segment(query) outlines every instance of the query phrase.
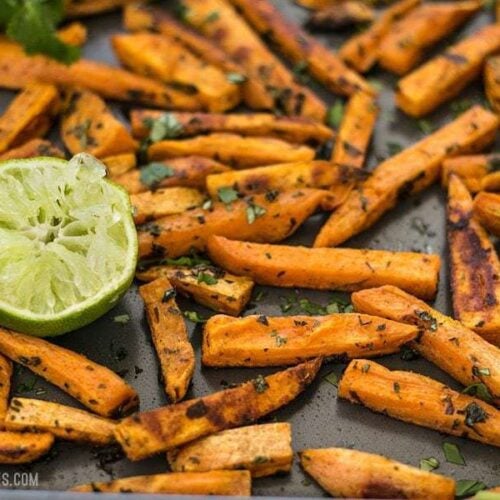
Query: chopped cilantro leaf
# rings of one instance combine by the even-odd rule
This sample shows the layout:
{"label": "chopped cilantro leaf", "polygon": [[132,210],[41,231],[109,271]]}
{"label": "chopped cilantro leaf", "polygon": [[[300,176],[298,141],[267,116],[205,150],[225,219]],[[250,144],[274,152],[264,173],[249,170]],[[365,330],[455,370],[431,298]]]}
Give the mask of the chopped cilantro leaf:
{"label": "chopped cilantro leaf", "polygon": [[218,279],[213,276],[213,275],[203,272],[199,272],[197,276],[197,282],[200,283],[204,283],[208,285],[213,285],[218,283]]}
{"label": "chopped cilantro leaf", "polygon": [[338,385],[339,379],[338,375],[334,372],[332,371],[323,377],[324,380],[329,383],[335,386],[336,388]]}
{"label": "chopped cilantro leaf", "polygon": [[341,100],[337,99],[333,105],[329,109],[327,115],[326,121],[329,126],[336,129],[340,126],[342,119],[344,111],[344,105]]}
{"label": "chopped cilantro leaf", "polygon": [[466,497],[471,496],[486,488],[486,486],[483,482],[474,480],[458,480],[456,483],[456,497]]}
{"label": "chopped cilantro leaf", "polygon": [[488,389],[484,383],[475,383],[466,387],[462,392],[469,395],[478,397],[478,398],[482,399],[487,402],[492,402],[492,397]]}
{"label": "chopped cilantro leaf", "polygon": [[244,75],[239,73],[233,72],[226,74],[226,76],[227,80],[231,83],[236,84],[242,84],[246,82],[248,78]]}
{"label": "chopped cilantro leaf", "polygon": [[227,205],[238,199],[238,192],[234,189],[230,187],[222,187],[217,190],[217,192],[218,196],[221,202],[222,202]]}
{"label": "chopped cilantro leaf", "polygon": [[183,130],[183,126],[177,119],[173,113],[164,113],[155,119],[150,119],[148,118],[144,120],[144,124],[150,131],[148,139],[150,143],[158,142],[164,139],[173,139],[179,137]]}
{"label": "chopped cilantro leaf", "polygon": [[265,208],[255,204],[251,203],[247,206],[246,213],[247,220],[249,224],[253,224],[257,218],[263,216],[267,211]]}
{"label": "chopped cilantro leaf", "polygon": [[174,175],[174,171],[172,167],[159,162],[153,162],[145,166],[140,169],[140,180],[142,184],[152,189],[156,188],[161,181]]}
{"label": "chopped cilantro leaf", "polygon": [[458,465],[466,465],[465,460],[463,457],[459,448],[456,444],[444,441],[443,444],[443,451],[447,462]]}
{"label": "chopped cilantro leaf", "polygon": [[426,471],[431,471],[438,468],[439,466],[439,462],[436,458],[432,457],[428,457],[430,458],[421,459],[420,462],[420,469]]}
{"label": "chopped cilantro leaf", "polygon": [[201,317],[198,312],[194,311],[184,311],[184,316],[190,321],[194,323],[203,323],[207,321]]}
{"label": "chopped cilantro leaf", "polygon": [[124,314],[122,315],[118,315],[113,318],[113,320],[116,324],[117,323],[124,325],[126,324],[130,321],[130,317],[128,314]]}

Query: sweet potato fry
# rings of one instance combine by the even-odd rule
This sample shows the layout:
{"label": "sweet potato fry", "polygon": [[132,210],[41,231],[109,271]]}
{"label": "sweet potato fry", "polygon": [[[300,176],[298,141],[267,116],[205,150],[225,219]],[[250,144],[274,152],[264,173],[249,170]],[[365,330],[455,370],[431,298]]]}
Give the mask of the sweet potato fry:
{"label": "sweet potato fry", "polygon": [[166,188],[160,189],[153,192],[149,191],[137,194],[131,195],[131,202],[134,209],[134,220],[136,224],[140,224],[169,215],[176,214],[180,214],[194,208],[201,206],[206,197],[199,191],[193,188],[179,187]]}
{"label": "sweet potato fry", "polygon": [[494,56],[496,57],[491,57],[486,61],[484,73],[485,91],[490,104],[497,113],[500,113],[500,56]]}
{"label": "sweet potato fry", "polygon": [[336,138],[331,160],[338,165],[343,165],[356,168],[363,168],[369,145],[375,126],[379,110],[375,98],[371,95],[364,92],[356,92],[349,100],[343,116],[341,124]]}
{"label": "sweet potato fry", "polygon": [[[477,0],[464,0],[451,3],[429,3],[418,6],[393,25],[389,32],[383,39],[380,45],[379,56],[379,63],[381,67],[398,75],[403,75],[419,64],[428,49],[444,38],[449,35],[482,7],[482,3]],[[428,28],[432,24],[432,29]]]}
{"label": "sweet potato fry", "polygon": [[166,392],[172,402],[176,402],[184,398],[191,380],[194,371],[195,361],[193,348],[189,340],[187,331],[182,314],[175,301],[175,292],[167,278],[159,278],[139,288],[140,295],[144,301],[149,325],[154,345],[160,362],[162,378]]}
{"label": "sweet potato fry", "polygon": [[206,247],[207,239],[212,235],[229,236],[247,241],[274,242],[284,239],[292,234],[316,209],[323,200],[324,196],[322,191],[302,189],[302,190],[290,191],[269,197],[268,195],[255,195],[228,204],[216,201],[208,211],[202,208],[192,210],[183,214],[168,216],[151,224],[139,227],[139,251],[141,258],[161,251],[163,256],[174,257],[187,254],[192,249],[203,251]]}
{"label": "sweet potato fry", "polygon": [[75,487],[70,490],[74,492],[143,493],[158,493],[182,495],[201,495],[240,496],[247,497],[251,495],[251,479],[249,471],[211,471],[207,472],[166,473],[162,474],[129,477],[118,479],[108,482],[96,482]]}
{"label": "sweet potato fry", "polygon": [[335,497],[356,498],[426,498],[430,500],[453,500],[455,496],[455,483],[453,479],[405,465],[380,455],[342,448],[325,448],[313,450],[305,450],[300,453],[300,462],[305,471],[309,474],[331,495]]}
{"label": "sweet potato fry", "polygon": [[87,30],[86,26],[79,22],[73,22],[69,24],[58,30],[57,35],[60,40],[67,44],[81,47],[86,43],[87,39]]}
{"label": "sweet potato fry", "polygon": [[171,265],[159,265],[137,273],[136,277],[141,281],[149,282],[162,277],[167,278],[178,292],[188,296],[199,303],[218,312],[235,316],[239,315],[250,299],[254,283],[250,278],[230,274],[219,268],[212,266],[183,267]]}
{"label": "sweet potato fry", "polygon": [[[497,192],[500,191],[500,172],[496,171],[484,176],[481,180],[481,190]],[[497,158],[500,158],[499,155],[496,155]],[[494,162],[499,161],[495,159]]]}
{"label": "sweet potato fry", "polygon": [[[302,115],[321,121],[326,117],[326,106],[312,91],[296,82],[294,76],[266,46],[257,35],[237,13],[227,0],[205,0],[201,3],[197,0],[184,0],[183,4],[186,8],[186,21],[195,27],[212,40],[234,60],[244,68],[247,79],[243,88],[245,102],[251,109],[263,109],[272,110],[287,115]],[[212,12],[218,12],[215,17]]]}
{"label": "sweet potato fry", "polygon": [[379,455],[350,449],[334,448],[327,449],[310,449],[300,452],[301,465],[328,493],[335,497],[358,498],[396,498],[442,500],[453,500],[455,496],[455,481],[450,478],[403,464]]}
{"label": "sweet potato fry", "polygon": [[9,404],[9,398],[11,386],[12,371],[12,364],[10,360],[2,355],[0,355],[0,430],[3,426],[3,425]]}
{"label": "sweet potato fry", "polygon": [[9,150],[0,155],[0,160],[19,159],[41,156],[52,156],[60,158],[64,158],[64,153],[57,147],[47,140],[37,139],[33,139],[15,148]]}
{"label": "sweet potato fry", "polygon": [[242,194],[268,193],[276,190],[283,191],[301,188],[311,188],[329,190],[325,195],[326,199],[323,203],[323,208],[331,210],[341,204],[358,181],[364,178],[364,174],[358,170],[347,166],[335,165],[326,161],[313,161],[309,162],[288,163],[221,173],[207,176],[206,181],[207,190],[211,197],[216,198],[220,189],[230,187]]}
{"label": "sweet potato fry", "polygon": [[201,102],[202,107],[208,111],[219,112],[228,110],[236,106],[240,100],[240,90],[238,85],[230,82],[222,71],[198,58],[172,37],[148,33],[138,33],[136,34],[121,34],[112,36],[112,44],[115,52],[121,63],[136,73],[149,77],[153,77],[174,88],[185,89]]}
{"label": "sweet potato fry", "polygon": [[91,414],[86,411],[56,403],[41,400],[16,397],[12,399],[6,418],[6,424],[9,430],[41,432],[48,432],[59,438],[66,440],[90,443],[94,445],[108,445],[115,441],[113,431],[116,425],[113,421]]}
{"label": "sweet potato fry", "polygon": [[339,0],[295,0],[295,3],[303,7],[314,11],[323,9],[332,6],[339,4]]}
{"label": "sweet potato fry", "polygon": [[323,8],[312,14],[307,22],[307,26],[312,29],[331,30],[341,29],[352,26],[372,22],[375,18],[375,13],[373,8],[369,5],[359,0],[348,0],[337,3],[338,4]]}
{"label": "sweet potato fry", "polygon": [[387,8],[385,12],[367,29],[361,33],[350,38],[339,50],[339,56],[350,66],[362,73],[369,71],[378,60],[380,52],[380,43],[390,30],[395,22],[420,4],[421,0],[400,0],[393,5]]}
{"label": "sweet potato fry", "polygon": [[474,331],[493,344],[500,346],[500,263],[494,247],[486,232],[473,216],[473,200],[467,189],[457,176],[453,175],[449,179],[448,196],[448,243],[450,258],[451,290],[452,288],[454,317],[468,328]]}
{"label": "sweet potato fry", "polygon": [[261,376],[232,389],[228,389],[203,397],[141,413],[122,420],[116,429],[115,435],[130,460],[139,460],[155,454],[173,449],[202,437],[223,430],[248,424],[290,402],[314,379],[321,365],[321,359],[316,359],[266,377]]}
{"label": "sweet potato fry", "polygon": [[114,179],[136,168],[137,164],[137,160],[135,154],[131,153],[126,153],[124,154],[109,156],[101,159],[102,163],[106,166],[107,174],[108,178]]}
{"label": "sweet potato fry", "polygon": [[307,161],[314,159],[315,151],[307,146],[291,144],[278,139],[253,137],[244,137],[234,134],[214,134],[181,140],[164,140],[151,145],[147,151],[151,160],[160,160],[168,158],[182,157],[192,154],[212,158],[228,164],[236,168],[240,168],[290,162]]}
{"label": "sweet potato fry", "polygon": [[484,155],[468,155],[445,159],[443,162],[441,172],[441,179],[443,187],[447,187],[449,178],[451,174],[455,174],[462,180],[469,191],[475,193],[483,189],[482,183],[487,174],[491,171],[500,166],[500,154],[492,154]]}
{"label": "sweet potato fry", "polygon": [[[272,137],[295,143],[308,143],[321,144],[333,138],[333,130],[322,123],[306,117],[295,117],[278,116],[268,113],[239,114],[195,113],[171,113],[180,126],[179,137],[187,137],[216,132],[239,134],[243,136]],[[137,109],[131,112],[132,131],[134,136],[141,139],[147,137],[150,131],[148,123],[161,117],[164,112],[155,110]]]}
{"label": "sweet potato fry", "polygon": [[8,432],[0,431],[0,464],[23,464],[33,462],[48,452],[54,443],[54,436],[49,433],[42,433]]}
{"label": "sweet potato fry", "polygon": [[147,168],[135,169],[129,171],[112,179],[113,181],[122,186],[131,194],[141,193],[153,189],[181,186],[204,189],[206,177],[211,174],[223,173],[231,169],[214,160],[198,156],[185,156],[187,157],[171,159],[162,162],[165,168],[161,169],[157,168],[159,162],[155,162],[153,176],[147,175]]}
{"label": "sweet potato fry", "polygon": [[138,405],[138,397],[133,388],[112,371],[105,367],[93,362],[81,355],[41,339],[0,328],[0,352],[12,360],[24,366],[74,397],[94,412],[100,415],[109,417],[122,415],[134,410]]}
{"label": "sweet potato fry", "polygon": [[125,70],[107,65],[103,63],[82,59],[69,66],[47,57],[39,55],[31,57],[25,54],[22,48],[18,44],[1,38],[0,43],[0,64],[3,69],[0,75],[0,87],[11,89],[20,89],[31,83],[38,81],[62,87],[81,87],[86,88],[106,98],[122,101],[130,101],[160,108],[193,111],[201,109],[199,103],[190,95],[162,84],[154,80],[134,74]]}
{"label": "sweet potato fry", "polygon": [[306,63],[306,68],[309,73],[331,91],[338,94],[349,96],[360,90],[372,94],[376,92],[368,82],[355,72],[347,67],[341,59],[331,50],[309,35],[294,23],[284,18],[283,14],[267,0],[231,0],[232,4],[238,8],[256,30],[265,35],[295,64]]}
{"label": "sweet potato fry", "polygon": [[396,90],[396,105],[407,114],[414,117],[421,117],[431,112],[441,104],[456,96],[470,82],[478,76],[487,57],[500,49],[500,24],[493,24],[485,27],[447,49],[444,53],[437,56],[410,73],[399,81]]}
{"label": "sweet potato fry", "polygon": [[371,176],[356,190],[352,191],[344,202],[332,215],[322,228],[315,241],[314,246],[318,247],[338,245],[374,224],[384,213],[396,205],[399,198],[422,190],[434,182],[439,175],[442,161],[447,158],[461,154],[477,152],[493,141],[499,121],[496,116],[483,108],[475,106],[453,121],[409,148],[383,162],[373,171]]}
{"label": "sweet potato fry", "polygon": [[464,385],[483,383],[489,391],[494,402],[500,402],[500,350],[457,321],[433,309],[425,303],[395,287],[389,286],[382,287],[357,292],[352,295],[352,301],[357,311],[411,324],[415,324],[421,328],[423,333],[413,345],[421,354]]}
{"label": "sweet potato fry", "polygon": [[115,118],[103,99],[91,92],[83,89],[79,89],[71,92],[68,100],[68,104],[61,121],[61,137],[67,149],[73,154],[85,152],[99,158],[116,155],[132,153],[139,147],[136,142],[131,136],[124,124]]}
{"label": "sweet potato fry", "polygon": [[474,200],[474,204],[473,208],[475,217],[477,218],[481,225],[485,227],[490,232],[496,236],[500,236],[500,194],[483,192],[480,192]]}
{"label": "sweet potato fry", "polygon": [[287,423],[271,423],[267,424],[255,425],[226,430],[206,437],[166,453],[171,469],[175,472],[201,472],[215,470],[245,469],[250,471],[252,477],[262,477],[290,471],[293,459],[291,425]]}
{"label": "sweet potato fry", "polygon": [[361,359],[351,361],[343,375],[338,386],[338,396],[351,402],[364,405],[374,411],[381,412],[394,418],[449,434],[468,438],[494,446],[500,446],[500,411],[480,400],[465,394],[454,391],[448,387],[428,377],[415,373],[403,371],[392,371],[372,361]]}
{"label": "sweet potato fry", "polygon": [[10,104],[6,110],[0,117],[0,153],[1,153],[11,148],[16,147],[34,138],[42,136],[47,132],[60,109],[60,98],[56,87],[52,85],[38,83],[34,83],[29,85],[20,93],[16,97]]}
{"label": "sweet potato fry", "polygon": [[284,287],[298,287],[316,289],[352,291],[384,284],[396,285],[425,299],[433,298],[437,290],[440,262],[439,256],[406,252],[397,252],[378,250],[333,248],[310,248],[306,247],[250,243],[246,241],[235,241],[219,236],[212,235],[208,240],[207,247],[211,259],[223,268],[235,274],[249,276],[259,284]]}
{"label": "sweet potato fry", "polygon": [[234,318],[223,315],[212,316],[205,325],[203,335],[203,351],[202,360],[204,365],[218,367],[244,366],[249,367],[293,365],[308,359],[320,356],[346,360],[361,357],[372,357],[396,352],[405,344],[415,339],[418,334],[418,328],[381,319],[373,316],[354,314],[333,314],[325,316],[287,316],[283,317],[249,316]]}
{"label": "sweet potato fry", "polygon": [[82,17],[118,9],[129,3],[132,3],[137,0],[64,0],[64,4],[65,12],[68,17]]}

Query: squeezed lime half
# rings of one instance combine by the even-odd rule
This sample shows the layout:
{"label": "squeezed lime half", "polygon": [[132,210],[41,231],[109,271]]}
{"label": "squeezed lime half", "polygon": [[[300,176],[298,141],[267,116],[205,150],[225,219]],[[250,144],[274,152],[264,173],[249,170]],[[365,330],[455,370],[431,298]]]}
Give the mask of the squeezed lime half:
{"label": "squeezed lime half", "polygon": [[129,197],[125,190],[106,179],[104,166],[92,156],[82,153],[68,161],[46,157],[0,162],[0,325],[37,336],[53,336],[77,329],[92,322],[113,307],[127,290],[133,279],[137,260],[138,244]]}

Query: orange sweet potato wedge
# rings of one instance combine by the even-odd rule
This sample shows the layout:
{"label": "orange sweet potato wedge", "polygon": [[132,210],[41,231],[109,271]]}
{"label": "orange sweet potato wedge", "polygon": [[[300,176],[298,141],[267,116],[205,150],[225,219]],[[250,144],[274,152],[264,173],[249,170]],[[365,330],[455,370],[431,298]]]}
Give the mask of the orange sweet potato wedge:
{"label": "orange sweet potato wedge", "polygon": [[500,236],[500,194],[483,192],[480,192],[474,200],[474,215],[483,226],[489,231],[496,236]]}

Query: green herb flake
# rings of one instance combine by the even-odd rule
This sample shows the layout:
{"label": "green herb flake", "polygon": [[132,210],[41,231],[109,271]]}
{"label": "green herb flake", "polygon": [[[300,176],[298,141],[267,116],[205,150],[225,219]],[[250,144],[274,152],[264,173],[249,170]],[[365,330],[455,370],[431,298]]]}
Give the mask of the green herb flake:
{"label": "green herb flake", "polygon": [[421,132],[427,135],[430,134],[435,131],[435,126],[431,124],[428,120],[422,119],[418,120],[417,121],[417,125]]}
{"label": "green herb flake", "polygon": [[336,387],[338,387],[339,378],[337,374],[336,373],[332,371],[323,377],[324,380],[332,385]]}
{"label": "green herb flake", "polygon": [[165,179],[173,176],[175,172],[172,167],[159,162],[153,162],[145,166],[140,169],[140,179],[141,183],[151,189],[155,188]]}
{"label": "green herb flake", "polygon": [[259,374],[252,382],[253,385],[257,393],[264,393],[269,387],[269,385],[266,380],[265,377]]}
{"label": "green herb flake", "polygon": [[421,459],[419,465],[421,470],[427,471],[431,471],[438,468],[440,464],[438,460],[434,457],[431,457],[427,458]]}
{"label": "green herb flake", "polygon": [[205,24],[211,23],[216,21],[220,19],[220,14],[218,11],[214,10],[207,15],[204,21]]}
{"label": "green herb flake", "polygon": [[481,367],[474,366],[472,371],[475,376],[490,376],[491,374],[490,369],[485,367],[479,368]]}
{"label": "green herb flake", "polygon": [[386,146],[389,156],[393,156],[399,153],[403,150],[403,146],[401,144],[393,142],[387,142]]}
{"label": "green herb flake", "polygon": [[275,340],[277,347],[281,347],[287,343],[287,339],[286,338],[279,335],[278,332],[273,330],[270,335],[271,337],[275,338]]}
{"label": "green herb flake", "polygon": [[484,383],[475,383],[466,387],[462,392],[462,393],[477,397],[487,402],[491,403],[493,399],[488,389]]}
{"label": "green herb flake", "polygon": [[145,119],[143,123],[150,131],[148,139],[151,144],[165,139],[174,139],[180,136],[183,131],[183,127],[176,117],[173,113],[164,113],[155,119]]}
{"label": "green herb flake", "polygon": [[488,418],[488,416],[484,409],[476,403],[472,401],[465,409],[466,414],[465,419],[465,424],[470,427],[473,427],[477,423],[481,423],[485,422]]}
{"label": "green herb flake", "polygon": [[246,213],[246,215],[248,224],[252,224],[254,223],[256,219],[264,215],[267,211],[265,208],[255,204],[251,203],[247,206]]}
{"label": "green herb flake", "polygon": [[466,465],[465,459],[463,457],[459,448],[456,444],[444,441],[442,447],[443,445],[443,451],[447,462],[458,465]]}
{"label": "green herb flake", "polygon": [[231,83],[239,85],[244,83],[247,81],[247,77],[244,75],[239,73],[233,72],[231,72],[226,75],[226,79]]}
{"label": "green herb flake", "polygon": [[482,490],[486,489],[486,485],[483,482],[474,480],[457,480],[456,483],[456,497],[466,497],[471,496],[477,493]]}
{"label": "green herb flake", "polygon": [[330,107],[328,111],[326,120],[328,125],[336,130],[340,125],[343,117],[344,111],[344,104],[341,100],[337,99],[334,104]]}
{"label": "green herb flake", "polygon": [[131,319],[129,315],[128,314],[124,314],[122,315],[118,315],[113,318],[113,322],[118,323],[123,325],[127,324],[130,320]]}
{"label": "green herb flake", "polygon": [[212,275],[207,273],[201,272],[199,272],[197,276],[197,282],[200,283],[204,283],[208,285],[214,285],[218,283],[218,279],[216,278]]}
{"label": "green herb flake", "polygon": [[190,321],[197,324],[206,322],[206,319],[202,318],[197,311],[184,311],[184,316]]}
{"label": "green herb flake", "polygon": [[368,373],[368,372],[370,369],[370,364],[366,363],[362,366],[361,370],[363,374],[364,373]]}
{"label": "green herb flake", "polygon": [[221,202],[227,205],[237,200],[238,198],[238,192],[234,189],[230,187],[222,187],[217,190],[218,197]]}

